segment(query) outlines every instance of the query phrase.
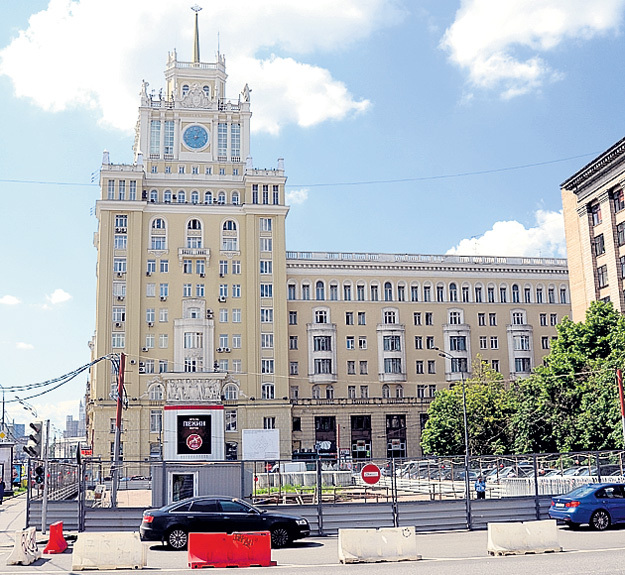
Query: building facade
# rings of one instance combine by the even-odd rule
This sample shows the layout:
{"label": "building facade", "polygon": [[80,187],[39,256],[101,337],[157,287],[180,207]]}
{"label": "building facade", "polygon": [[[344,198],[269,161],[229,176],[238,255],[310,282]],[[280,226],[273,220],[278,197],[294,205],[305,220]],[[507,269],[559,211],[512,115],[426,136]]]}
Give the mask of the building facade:
{"label": "building facade", "polygon": [[[157,95],[143,83],[132,164],[113,164],[105,151],[100,175],[101,193],[96,209],[99,226],[94,241],[97,252],[96,330],[90,345],[94,359],[125,353],[125,407],[122,418],[121,451],[126,461],[162,456],[164,411],[181,402],[223,409],[226,458],[241,458],[242,430],[279,429],[279,456],[287,459],[295,452],[315,450],[361,457],[417,456],[427,408],[436,391],[470,374],[471,361],[479,353],[508,379],[526,376],[547,352],[558,321],[570,312],[566,261],[553,259],[287,252],[285,241],[285,173],[282,159],[271,169],[254,168],[250,152],[250,91],[246,85],[236,100],[227,100],[225,58],[219,53],[214,63],[201,63],[197,43],[192,62],[179,61],[174,51],[167,59],[164,90]],[[117,379],[112,361],[100,361],[92,367],[86,404],[87,442],[95,457],[111,458],[114,447]]]}
{"label": "building facade", "polygon": [[625,139],[622,139],[566,180],[561,186],[571,287],[572,316],[575,321],[583,321],[586,310],[592,301],[611,301],[617,310],[625,312],[625,301],[623,292],[625,273]]}

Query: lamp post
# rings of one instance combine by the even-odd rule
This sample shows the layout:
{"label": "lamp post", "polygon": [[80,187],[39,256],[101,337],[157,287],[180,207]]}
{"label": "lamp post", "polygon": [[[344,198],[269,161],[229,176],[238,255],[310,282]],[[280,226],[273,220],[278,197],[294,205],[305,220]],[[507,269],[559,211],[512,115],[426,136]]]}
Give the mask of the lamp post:
{"label": "lamp post", "polygon": [[[466,403],[465,380],[464,374],[466,370],[462,364],[459,364],[459,370],[461,375],[463,416],[464,432],[464,441],[465,453],[464,460],[465,482],[465,494],[466,510],[467,528],[471,530],[471,492],[469,474],[469,446],[468,421]],[[447,352],[437,347],[434,347],[439,356],[446,358],[453,362],[459,359],[453,356]]]}

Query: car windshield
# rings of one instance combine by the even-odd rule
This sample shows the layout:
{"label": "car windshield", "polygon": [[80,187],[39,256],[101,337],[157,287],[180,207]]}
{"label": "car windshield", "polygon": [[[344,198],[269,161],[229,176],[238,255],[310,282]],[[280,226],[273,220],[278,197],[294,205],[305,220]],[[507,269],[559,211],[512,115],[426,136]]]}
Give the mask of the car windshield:
{"label": "car windshield", "polygon": [[579,487],[570,492],[565,495],[568,498],[581,498],[591,493],[595,490],[595,487],[588,485],[583,486]]}

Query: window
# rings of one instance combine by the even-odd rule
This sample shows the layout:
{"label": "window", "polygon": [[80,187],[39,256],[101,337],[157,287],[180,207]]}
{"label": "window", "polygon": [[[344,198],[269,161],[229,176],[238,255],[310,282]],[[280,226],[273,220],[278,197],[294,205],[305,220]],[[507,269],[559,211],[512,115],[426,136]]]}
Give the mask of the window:
{"label": "window", "polygon": [[423,374],[424,372],[424,362],[421,360],[417,360],[416,363],[416,374]]}
{"label": "window", "polygon": [[521,325],[525,324],[524,312],[513,312],[512,315],[512,321],[513,325]]}
{"label": "window", "polygon": [[436,372],[436,364],[435,360],[428,360],[427,365],[428,370],[428,374],[435,374]]}
{"label": "window", "polygon": [[591,221],[593,226],[599,225],[602,221],[601,210],[600,204],[598,203],[594,203],[590,208],[591,217]]}
{"label": "window", "polygon": [[347,336],[346,339],[346,349],[349,350],[354,350],[355,348],[355,337],[353,336]]}
{"label": "window", "polygon": [[384,324],[395,324],[396,322],[396,315],[394,311],[385,311],[384,314]]}
{"label": "window", "polygon": [[435,346],[435,340],[434,336],[427,336],[426,339],[426,348],[429,349],[433,349]]}
{"label": "window", "polygon": [[271,232],[272,230],[272,219],[270,218],[260,218],[260,231],[267,232]]}
{"label": "window", "polygon": [[321,301],[326,299],[325,298],[325,284],[321,281],[317,281],[319,282],[316,282],[315,290],[316,294],[316,299]]}
{"label": "window", "polygon": [[449,324],[452,324],[457,325],[462,323],[462,321],[461,312],[457,311],[452,311],[450,312],[449,313]]}
{"label": "window", "polygon": [[240,148],[240,123],[232,123],[230,127],[231,137],[231,142],[230,140],[231,148],[231,157],[232,161],[239,161],[241,151]]}
{"label": "window", "polygon": [[344,284],[343,288],[344,290],[344,300],[347,301],[351,301],[351,285],[349,284]]}
{"label": "window", "polygon": [[121,332],[113,332],[112,335],[112,348],[124,348],[125,346],[125,334]]}
{"label": "window", "polygon": [[516,283],[512,287],[512,302],[515,303],[520,303],[519,287]]}
{"label": "window", "polygon": [[466,336],[450,336],[450,351],[466,351]]}
{"label": "window", "polygon": [[203,346],[204,337],[202,332],[184,332],[183,337],[183,345],[185,349],[195,349],[202,348]]}
{"label": "window", "polygon": [[482,303],[482,287],[480,286],[476,286],[475,289],[475,302],[478,303]]}
{"label": "window", "polygon": [[237,431],[237,410],[225,410],[225,432],[233,432]]}
{"label": "window", "polygon": [[450,283],[449,288],[449,301],[452,302],[457,302],[458,300],[458,296],[457,285],[454,283]]}
{"label": "window", "polygon": [[303,284],[302,287],[302,300],[310,300],[310,285],[308,284]]}
{"label": "window", "polygon": [[314,336],[313,341],[313,347],[314,351],[331,351],[332,348],[331,343],[331,336]]}
{"label": "window", "polygon": [[369,396],[369,390],[367,385],[361,385],[360,388],[360,397],[364,399],[367,399]]}
{"label": "window", "polygon": [[414,325],[421,325],[421,313],[419,312],[414,312],[413,315],[413,319]]}
{"label": "window", "polygon": [[358,284],[357,287],[357,298],[356,296],[357,301],[364,301],[365,299],[365,286],[362,284]]}
{"label": "window", "polygon": [[295,300],[296,298],[296,286],[293,284],[289,284],[287,287],[287,299],[290,300]]}
{"label": "window", "polygon": [[274,417],[263,417],[263,429],[275,429],[276,427],[276,418]]}
{"label": "window", "polygon": [[168,361],[166,360],[159,360],[159,373],[167,373],[168,371]]}
{"label": "window", "polygon": [[261,308],[260,311],[260,319],[261,323],[272,323],[273,321],[273,308]]}
{"label": "window", "polygon": [[358,312],[357,317],[358,325],[366,325],[366,316],[365,312]]}
{"label": "window", "polygon": [[384,373],[389,374],[401,374],[402,372],[401,362],[401,358],[384,358]]}
{"label": "window", "polygon": [[360,375],[367,375],[368,373],[368,362],[366,361],[360,361],[359,363]]}
{"label": "window", "polygon": [[155,309],[153,308],[147,308],[146,311],[146,322],[150,323],[154,323],[155,319]]}
{"label": "window", "polygon": [[160,272],[163,273],[168,273],[169,271],[169,261],[165,259],[161,259],[160,262]]}
{"label": "window", "polygon": [[241,274],[241,261],[239,260],[233,260],[232,263],[232,274],[236,275]]}
{"label": "window", "polygon": [[221,348],[225,348],[229,347],[229,338],[228,334],[220,334],[219,337],[219,347]]}
{"label": "window", "polygon": [[388,336],[383,336],[383,347],[384,351],[401,351],[401,339],[399,335],[392,335]]}
{"label": "window", "polygon": [[233,349],[240,349],[241,347],[242,338],[241,334],[233,334],[232,337],[232,345]]}
{"label": "window", "polygon": [[415,342],[415,349],[419,350],[423,349],[423,340],[422,336],[415,336],[414,340]]}
{"label": "window", "polygon": [[330,284],[330,292],[329,294],[330,300],[335,301],[339,300],[338,299],[338,285],[334,284]]}
{"label": "window", "polygon": [[228,309],[222,308],[219,311],[219,322],[222,323],[227,323],[228,321]]}
{"label": "window", "polygon": [[489,325],[491,326],[495,326],[497,325],[496,314],[497,313],[489,313]]}
{"label": "window", "polygon": [[[146,297],[155,297],[156,293],[156,285],[153,283],[147,283],[146,286]],[[114,286],[114,295],[121,296],[125,295],[125,283],[122,284],[118,282],[117,285],[123,287],[123,293],[115,293],[116,284],[114,283],[113,288]]]}
{"label": "window", "polygon": [[183,273],[186,274],[191,274],[193,271],[193,263],[191,259],[184,259],[183,262]]}
{"label": "window", "polygon": [[272,261],[270,260],[261,260],[260,263],[260,274],[272,274]]}
{"label": "window", "polygon": [[498,336],[491,336],[490,339],[490,345],[491,349],[497,349],[499,348],[498,343]]}
{"label": "window", "polygon": [[548,288],[548,303],[553,304],[555,303],[555,290],[553,287],[549,287],[551,288]]}
{"label": "window", "polygon": [[218,122],[218,132],[217,153],[219,160],[224,161],[227,159],[227,124],[223,122]]}
{"label": "window", "polygon": [[192,284],[188,283],[184,283],[186,284],[183,284],[183,297],[192,297]]}
{"label": "window", "polygon": [[332,359],[314,359],[314,374],[332,374]]}
{"label": "window", "polygon": [[121,274],[126,273],[126,258],[114,258],[113,269],[114,273]]}
{"label": "window", "polygon": [[547,326],[547,314],[545,313],[541,313],[540,316],[540,325],[543,326]]}
{"label": "window", "polygon": [[530,351],[530,339],[528,335],[519,335],[515,336],[513,342],[515,351]]}
{"label": "window", "polygon": [[112,310],[112,320],[115,322],[124,322],[125,320],[125,307],[113,307]]}
{"label": "window", "polygon": [[386,282],[384,285],[384,301],[392,301],[393,299],[393,291],[392,286],[390,282]]}
{"label": "window", "polygon": [[425,315],[425,325],[433,325],[433,316],[432,312],[426,312]]}
{"label": "window", "polygon": [[531,303],[531,288],[529,287],[525,287],[524,290],[524,302],[527,303]]}
{"label": "window", "polygon": [[536,303],[543,303],[543,290],[541,287],[537,287],[539,288],[536,288]]}
{"label": "window", "polygon": [[487,337],[485,336],[480,336],[479,339],[479,345],[480,349],[486,349],[488,348]]}
{"label": "window", "polygon": [[464,303],[468,303],[469,301],[469,287],[467,286],[463,286],[462,289],[462,302]]}
{"label": "window", "polygon": [[273,374],[274,372],[274,359],[261,359],[261,373],[264,374]]}
{"label": "window", "polygon": [[355,361],[347,361],[347,375],[355,375]]}
{"label": "window", "polygon": [[467,373],[467,358],[451,358],[451,373]]}
{"label": "window", "polygon": [[411,285],[411,301],[414,302],[418,302],[419,300],[419,290],[418,286],[413,285],[412,287]]}
{"label": "window", "polygon": [[160,120],[152,120],[150,123],[150,141],[149,150],[150,156],[154,157],[154,156],[158,157],[160,154],[160,144],[161,122]]}
{"label": "window", "polygon": [[358,341],[360,351],[361,350],[366,350],[367,348],[367,340],[366,336],[359,336]]}
{"label": "window", "polygon": [[492,369],[496,372],[500,372],[500,361],[497,359],[495,359],[491,361],[491,363]]}
{"label": "window", "polygon": [[547,336],[543,336],[542,338],[541,336],[541,345],[542,349],[549,349],[549,339]]}
{"label": "window", "polygon": [[260,250],[266,252],[272,252],[272,238],[266,238],[262,237],[264,238],[260,238]]}
{"label": "window", "polygon": [[296,361],[292,362],[290,362],[289,371],[290,375],[298,375],[298,362]]}
{"label": "window", "polygon": [[158,410],[150,410],[150,433],[160,433],[162,430],[162,411]]}
{"label": "window", "polygon": [[240,298],[241,296],[241,284],[233,284],[232,287],[232,297],[235,298]]}
{"label": "window", "polygon": [[149,349],[151,349],[155,347],[155,338],[154,334],[147,334],[145,340],[145,347]]}
{"label": "window", "polygon": [[438,285],[436,289],[437,297],[437,302],[443,302],[444,300],[444,286],[440,285]]}
{"label": "window", "polygon": [[[326,388],[325,392],[326,394],[326,399],[333,399],[334,397],[334,389],[332,385],[328,385]],[[278,202],[273,202],[276,203]]]}
{"label": "window", "polygon": [[556,326],[557,324],[557,314],[555,313],[551,313],[550,316],[550,325],[552,326]]}
{"label": "window", "polygon": [[614,212],[618,212],[625,208],[625,202],[624,193],[622,189],[618,189],[613,192],[613,200]]}
{"label": "window", "polygon": [[297,325],[297,312],[295,311],[289,311],[289,325]]}
{"label": "window", "polygon": [[507,289],[505,286],[501,286],[500,289],[500,303],[507,303]]}
{"label": "window", "polygon": [[597,268],[597,283],[599,288],[604,288],[608,286],[607,266],[604,265]]}
{"label": "window", "polygon": [[261,384],[261,398],[265,400],[270,400],[275,398],[275,388],[273,383],[266,382]]}
{"label": "window", "polygon": [[378,287],[377,285],[371,285],[370,287],[371,297],[371,301],[377,301],[379,300]]}
{"label": "window", "polygon": [[566,304],[567,302],[567,293],[566,288],[560,288],[560,303],[562,304]]}
{"label": "window", "polygon": [[526,373],[530,372],[531,367],[529,358],[515,358],[515,371],[518,373]]}
{"label": "window", "polygon": [[[599,256],[605,253],[605,248],[604,235],[600,234],[594,238],[593,245],[594,243],[594,252],[595,256]],[[617,234],[619,245],[622,245],[623,242],[620,240],[625,240],[625,237],[621,238],[619,234],[619,226],[617,226]],[[620,233],[625,235],[625,230],[621,229]]]}
{"label": "window", "polygon": [[273,296],[273,284],[269,283],[261,283],[260,286],[260,297],[263,298],[272,298]]}
{"label": "window", "polygon": [[125,234],[115,234],[114,237],[114,249],[121,250],[123,250],[127,249],[127,235]]}
{"label": "window", "polygon": [[346,312],[345,315],[345,325],[354,325],[354,316],[353,312]]}
{"label": "window", "polygon": [[203,284],[196,284],[196,297],[201,298],[203,298],[205,295],[205,285]]}
{"label": "window", "polygon": [[224,396],[226,400],[234,400],[238,399],[239,393],[238,387],[234,384],[229,384],[224,387]]}
{"label": "window", "polygon": [[488,303],[494,303],[495,301],[494,291],[494,287],[490,287],[490,285],[487,289],[487,299]]}
{"label": "window", "polygon": [[327,323],[328,319],[327,312],[326,310],[316,310],[315,313],[315,323],[319,324],[323,324]]}
{"label": "window", "polygon": [[355,399],[356,395],[356,386],[351,385],[349,386],[348,387],[348,398],[351,399]]}

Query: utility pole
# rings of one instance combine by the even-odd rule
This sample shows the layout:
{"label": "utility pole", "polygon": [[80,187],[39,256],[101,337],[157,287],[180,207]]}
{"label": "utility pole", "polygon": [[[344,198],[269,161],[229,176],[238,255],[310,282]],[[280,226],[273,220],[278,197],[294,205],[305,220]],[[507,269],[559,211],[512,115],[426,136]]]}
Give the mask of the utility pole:
{"label": "utility pole", "polygon": [[117,504],[118,476],[118,467],[120,467],[120,454],[121,436],[122,418],[124,379],[125,363],[125,354],[121,352],[118,377],[117,403],[116,412],[116,423],[114,445],[114,459],[113,468],[111,476],[112,483],[111,506],[116,508]]}
{"label": "utility pole", "polygon": [[625,445],[625,401],[623,387],[622,377],[622,373],[621,369],[617,369],[616,374],[619,393],[620,405],[622,420],[622,424],[624,443]]}
{"label": "utility pole", "polygon": [[42,524],[41,528],[42,534],[46,534],[47,524],[47,510],[48,504],[49,482],[50,477],[49,468],[49,462],[48,449],[49,441],[50,421],[49,418],[46,422],[45,438],[43,446],[44,466],[44,481],[43,488],[42,511],[41,520]]}

